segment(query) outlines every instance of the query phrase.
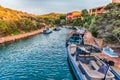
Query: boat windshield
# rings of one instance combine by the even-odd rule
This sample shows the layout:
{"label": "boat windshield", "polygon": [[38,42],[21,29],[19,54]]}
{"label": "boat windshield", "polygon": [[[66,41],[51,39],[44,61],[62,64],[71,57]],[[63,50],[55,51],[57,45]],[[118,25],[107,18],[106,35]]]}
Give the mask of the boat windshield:
{"label": "boat windshield", "polygon": [[81,35],[79,34],[74,34],[73,33],[72,38],[76,40],[82,39]]}

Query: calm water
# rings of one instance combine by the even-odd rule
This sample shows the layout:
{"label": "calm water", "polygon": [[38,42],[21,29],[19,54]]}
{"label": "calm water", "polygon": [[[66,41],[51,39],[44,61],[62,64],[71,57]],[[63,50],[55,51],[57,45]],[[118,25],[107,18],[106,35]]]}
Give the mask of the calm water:
{"label": "calm water", "polygon": [[67,60],[67,55],[65,45],[66,34],[70,32],[69,31],[65,29],[60,30],[62,31],[54,32],[48,35],[40,34],[26,39],[15,42],[11,44],[5,45],[7,46],[0,47],[0,80],[73,80],[73,78],[70,72],[69,67]]}

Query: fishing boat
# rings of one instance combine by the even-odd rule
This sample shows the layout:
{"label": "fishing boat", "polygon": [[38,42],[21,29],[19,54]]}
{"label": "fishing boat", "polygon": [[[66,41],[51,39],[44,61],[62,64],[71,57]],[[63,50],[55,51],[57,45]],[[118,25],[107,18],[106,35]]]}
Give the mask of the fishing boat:
{"label": "fishing boat", "polygon": [[77,80],[119,80],[117,76],[116,78],[116,76],[111,70],[110,65],[114,65],[114,62],[110,61],[107,63],[106,63],[101,60],[96,56],[95,56],[91,54],[96,53],[95,49],[90,45],[81,45],[79,46],[75,44],[69,44],[67,48],[67,53],[68,51],[67,55],[69,57],[67,57],[69,64],[70,62],[70,66],[71,66]]}
{"label": "fishing boat", "polygon": [[52,33],[52,30],[48,28],[44,30],[43,29],[43,34],[48,34]]}

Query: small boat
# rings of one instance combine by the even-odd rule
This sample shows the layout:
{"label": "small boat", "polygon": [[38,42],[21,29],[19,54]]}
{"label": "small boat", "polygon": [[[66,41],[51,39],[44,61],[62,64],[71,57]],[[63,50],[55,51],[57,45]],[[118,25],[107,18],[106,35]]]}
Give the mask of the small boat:
{"label": "small boat", "polygon": [[56,31],[58,31],[62,30],[58,27],[57,27],[52,30]]}
{"label": "small boat", "polygon": [[83,43],[83,39],[82,35],[76,32],[74,33],[67,38],[66,41],[66,46],[68,46],[68,45],[73,43],[76,44],[85,44]]}
{"label": "small boat", "polygon": [[71,26],[67,26],[67,29],[72,29],[72,30],[76,27]]}
{"label": "small boat", "polygon": [[52,33],[52,30],[48,28],[44,30],[43,29],[43,34],[48,34]]}
{"label": "small boat", "polygon": [[111,57],[119,57],[117,53],[116,52],[115,53],[113,49],[107,46],[108,47],[103,48],[103,53],[104,53]]}
{"label": "small boat", "polygon": [[[67,48],[67,56],[68,62],[69,62],[72,69],[74,73],[77,80],[119,80],[119,78],[111,71],[110,65],[112,66],[113,64],[114,66],[114,62],[110,61],[107,63],[104,62],[97,57],[91,54],[96,53],[93,47],[89,45],[81,45],[79,46],[75,44],[69,44]],[[109,62],[110,64],[108,64]]]}

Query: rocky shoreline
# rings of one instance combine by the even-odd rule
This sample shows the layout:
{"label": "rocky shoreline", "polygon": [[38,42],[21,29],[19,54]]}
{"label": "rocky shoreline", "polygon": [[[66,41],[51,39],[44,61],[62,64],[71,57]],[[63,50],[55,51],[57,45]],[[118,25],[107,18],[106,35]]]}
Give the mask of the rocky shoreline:
{"label": "rocky shoreline", "polygon": [[21,39],[29,37],[40,33],[45,29],[43,28],[40,29],[35,31],[34,31],[22,34],[12,36],[8,36],[2,37],[0,39],[0,44],[2,44],[15,41]]}

